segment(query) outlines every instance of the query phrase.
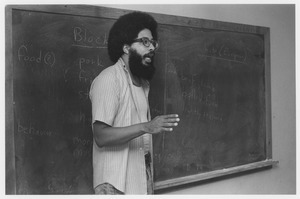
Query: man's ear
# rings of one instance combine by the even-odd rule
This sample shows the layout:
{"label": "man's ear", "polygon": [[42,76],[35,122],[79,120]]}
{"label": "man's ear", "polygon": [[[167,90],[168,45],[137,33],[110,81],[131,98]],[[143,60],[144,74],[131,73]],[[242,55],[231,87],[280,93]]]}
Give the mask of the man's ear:
{"label": "man's ear", "polygon": [[125,54],[129,54],[129,49],[130,47],[129,46],[125,44],[124,46],[123,44],[123,51]]}

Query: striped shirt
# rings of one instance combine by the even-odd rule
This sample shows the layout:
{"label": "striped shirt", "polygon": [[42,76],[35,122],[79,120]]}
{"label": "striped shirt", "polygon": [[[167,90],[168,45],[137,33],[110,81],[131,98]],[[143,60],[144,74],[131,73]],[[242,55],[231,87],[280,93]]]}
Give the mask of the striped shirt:
{"label": "striped shirt", "polygon": [[[134,90],[134,91],[136,94],[136,99],[137,99],[136,103],[139,109],[141,118],[141,122],[146,122],[148,121],[147,114],[148,110],[148,106],[147,102],[148,100],[147,98],[144,90],[143,87],[141,87],[133,86]],[[152,135],[146,134],[143,135],[144,143],[144,147],[145,153],[146,153],[150,151],[150,145],[149,147],[150,141],[150,136]]]}
{"label": "striped shirt", "polygon": [[[137,103],[137,95],[129,73],[121,57],[116,64],[105,69],[95,78],[91,86],[90,93],[90,97],[92,104],[92,123],[99,121],[103,122],[113,127],[123,127],[133,125],[141,122],[142,120],[140,109]],[[119,190],[127,194],[147,194],[147,183],[145,163],[144,152],[145,154],[144,147],[145,145],[143,136],[140,136],[127,143],[115,146],[103,147],[99,148],[94,139],[93,144],[93,178],[94,188],[103,183],[109,183]],[[142,86],[147,100],[147,121],[150,121],[150,115],[148,99],[149,89],[149,84],[148,82]],[[148,145],[151,146],[152,142],[152,137],[150,136]]]}

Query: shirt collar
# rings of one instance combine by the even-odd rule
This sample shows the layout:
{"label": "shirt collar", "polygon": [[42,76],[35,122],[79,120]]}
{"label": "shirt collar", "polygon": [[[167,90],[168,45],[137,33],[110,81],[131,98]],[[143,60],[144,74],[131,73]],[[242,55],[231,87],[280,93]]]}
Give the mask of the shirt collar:
{"label": "shirt collar", "polygon": [[125,64],[124,60],[123,60],[120,56],[119,61],[125,70],[127,73],[128,71]]}

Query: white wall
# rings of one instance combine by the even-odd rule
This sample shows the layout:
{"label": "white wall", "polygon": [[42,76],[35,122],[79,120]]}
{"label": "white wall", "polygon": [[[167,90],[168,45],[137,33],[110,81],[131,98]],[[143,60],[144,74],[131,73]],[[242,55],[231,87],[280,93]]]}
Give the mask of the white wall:
{"label": "white wall", "polygon": [[271,88],[272,112],[273,159],[279,161],[279,166],[268,170],[212,182],[194,186],[189,186],[182,189],[173,189],[163,194],[296,194],[296,132],[295,85],[295,5],[289,5],[227,5],[156,5],[100,5],[102,6],[166,14],[230,22],[270,27],[271,37]]}

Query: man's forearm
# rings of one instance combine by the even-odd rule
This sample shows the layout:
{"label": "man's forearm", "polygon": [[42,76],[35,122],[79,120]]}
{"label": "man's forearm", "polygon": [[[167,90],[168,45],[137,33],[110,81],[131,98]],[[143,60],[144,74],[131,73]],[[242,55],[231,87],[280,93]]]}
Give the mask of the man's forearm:
{"label": "man's forearm", "polygon": [[163,132],[168,132],[173,131],[173,127],[177,126],[180,120],[177,114],[158,116],[149,122],[142,123],[129,126],[125,127],[112,127],[102,122],[96,121],[93,125],[94,137],[96,144],[100,147],[116,145],[123,144],[133,139],[146,133],[155,134]]}
{"label": "man's forearm", "polygon": [[94,132],[94,136],[96,143],[99,147],[110,146],[123,144],[130,141],[131,140],[146,133],[144,130],[144,123],[142,123],[125,127],[112,127],[104,123],[100,122],[96,122],[93,124]]}

